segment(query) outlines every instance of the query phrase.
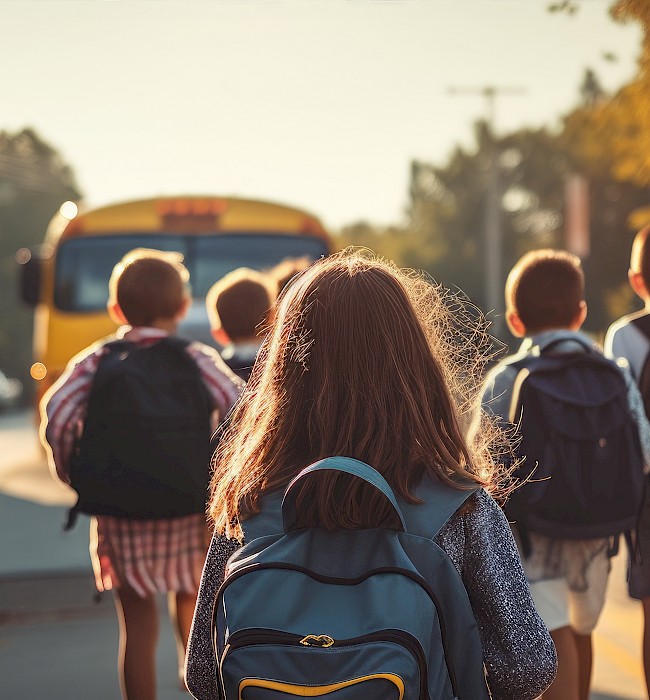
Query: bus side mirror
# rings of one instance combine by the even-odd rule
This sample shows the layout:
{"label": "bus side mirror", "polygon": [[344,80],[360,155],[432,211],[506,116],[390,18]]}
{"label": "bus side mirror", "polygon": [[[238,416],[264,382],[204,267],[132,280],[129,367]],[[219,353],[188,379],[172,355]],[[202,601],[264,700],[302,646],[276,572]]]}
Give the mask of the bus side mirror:
{"label": "bus side mirror", "polygon": [[41,280],[41,257],[38,251],[24,248],[17,252],[16,259],[20,267],[20,291],[23,302],[31,307],[35,307],[40,302]]}

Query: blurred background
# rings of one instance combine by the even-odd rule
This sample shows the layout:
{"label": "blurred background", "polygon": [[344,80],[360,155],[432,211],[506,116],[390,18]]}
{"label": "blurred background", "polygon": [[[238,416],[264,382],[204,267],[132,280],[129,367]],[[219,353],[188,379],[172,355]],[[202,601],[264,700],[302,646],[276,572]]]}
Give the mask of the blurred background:
{"label": "blurred background", "polygon": [[527,249],[562,245],[581,255],[587,271],[590,332],[598,333],[635,303],[625,281],[632,233],[650,218],[650,74],[649,10],[647,1],[466,0],[258,2],[14,1],[1,2],[3,79],[0,134],[0,370],[23,381],[28,398],[32,313],[18,301],[16,251],[42,242],[49,219],[67,199],[87,208],[139,197],[194,193],[245,196],[297,204],[319,215],[338,245],[365,245],[402,264],[427,270],[441,283],[461,289],[495,319],[495,331],[507,338],[500,320],[503,281],[511,263]]}
{"label": "blurred background", "polygon": [[[321,220],[337,248],[361,244],[405,266],[423,269],[444,285],[461,290],[492,319],[494,334],[511,343],[503,321],[503,283],[512,264],[523,252],[540,247],[563,247],[581,256],[586,271],[589,312],[585,330],[600,338],[612,320],[637,307],[626,280],[631,241],[637,229],[650,222],[650,2],[646,0],[267,0],[168,0],[4,1],[0,3],[0,60],[4,67],[0,96],[0,409],[13,412],[0,420],[0,490],[46,508],[37,512],[15,500],[0,500],[5,581],[56,569],[61,576],[88,566],[79,560],[79,541],[55,539],[38,556],[52,565],[38,567],[31,540],[17,542],[13,524],[18,516],[38,529],[58,528],[59,508],[70,502],[70,494],[50,482],[34,434],[32,362],[33,310],[19,300],[20,267],[43,241],[48,223],[65,202],[75,202],[80,212],[124,200],[190,194],[245,197],[302,206]],[[638,618],[623,596],[614,616],[624,626],[603,622],[612,670],[596,669],[605,697],[641,697],[636,644]]]}

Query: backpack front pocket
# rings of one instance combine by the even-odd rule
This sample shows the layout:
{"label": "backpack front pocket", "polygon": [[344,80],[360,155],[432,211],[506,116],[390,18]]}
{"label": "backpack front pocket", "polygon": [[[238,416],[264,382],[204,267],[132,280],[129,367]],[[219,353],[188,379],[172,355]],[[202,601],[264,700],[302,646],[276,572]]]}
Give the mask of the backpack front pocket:
{"label": "backpack front pocket", "polygon": [[269,630],[246,630],[232,635],[220,659],[220,675],[224,697],[228,700],[293,700],[297,697],[325,698],[329,700],[423,700],[428,698],[424,655],[418,642],[410,635],[399,630],[387,630],[347,640],[336,641],[326,635],[310,635],[306,637]]}

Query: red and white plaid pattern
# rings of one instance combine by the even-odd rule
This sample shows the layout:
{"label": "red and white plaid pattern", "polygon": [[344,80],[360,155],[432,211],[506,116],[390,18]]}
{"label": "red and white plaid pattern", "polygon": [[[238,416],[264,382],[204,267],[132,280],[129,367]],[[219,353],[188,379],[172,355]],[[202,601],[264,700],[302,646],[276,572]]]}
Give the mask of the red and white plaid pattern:
{"label": "red and white plaid pattern", "polygon": [[[204,514],[197,514],[178,518],[150,520],[131,520],[103,516],[92,519],[90,549],[97,588],[102,591],[127,584],[144,597],[154,592],[177,591],[193,592],[197,590],[208,542]],[[76,437],[81,434],[93,379],[103,352],[103,343],[99,342],[71,360],[66,371],[47,393],[41,404],[41,438],[48,452],[48,459],[53,475],[69,484],[68,465]],[[186,350],[196,362],[204,382],[214,401],[219,420],[223,418],[238,396],[244,384],[229,369],[215,350],[201,343],[191,343]],[[153,343],[168,334],[164,331],[152,328],[124,327],[115,336],[144,345]]]}
{"label": "red and white plaid pattern", "polygon": [[209,542],[209,533],[205,518],[202,513],[169,519],[134,520],[104,516],[91,519],[90,551],[97,590],[104,591],[127,584],[143,597],[159,592],[174,591],[193,593],[197,591]]}

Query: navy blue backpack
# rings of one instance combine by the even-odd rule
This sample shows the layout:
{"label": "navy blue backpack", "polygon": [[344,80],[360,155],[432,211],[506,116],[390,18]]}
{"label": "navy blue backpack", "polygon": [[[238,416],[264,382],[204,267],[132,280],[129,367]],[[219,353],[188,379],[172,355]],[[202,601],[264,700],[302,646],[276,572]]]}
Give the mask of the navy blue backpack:
{"label": "navy blue backpack", "polygon": [[506,513],[519,530],[525,555],[529,552],[528,531],[559,539],[586,539],[614,537],[635,528],[643,492],[643,458],[636,423],[628,405],[627,386],[620,367],[584,342],[582,352],[553,352],[553,347],[564,341],[560,340],[543,347],[540,356],[530,356],[510,364],[519,371],[513,390],[509,420],[519,427],[521,439],[516,452],[522,460],[515,475],[525,483],[514,491],[506,506]]}
{"label": "navy blue backpack", "polygon": [[[226,700],[287,700],[299,697],[324,697],[336,700],[488,700],[481,645],[476,623],[463,582],[448,555],[432,541],[444,524],[473,492],[452,489],[425,477],[415,492],[424,505],[400,504],[383,476],[366,464],[347,457],[329,457],[306,468],[293,480],[282,497],[281,491],[264,497],[260,514],[243,523],[247,544],[228,561],[225,579],[215,598],[212,628],[220,695]],[[295,529],[295,496],[305,477],[319,470],[336,470],[359,477],[381,491],[394,507],[402,526],[401,531],[384,528],[327,531],[321,528]]]}

